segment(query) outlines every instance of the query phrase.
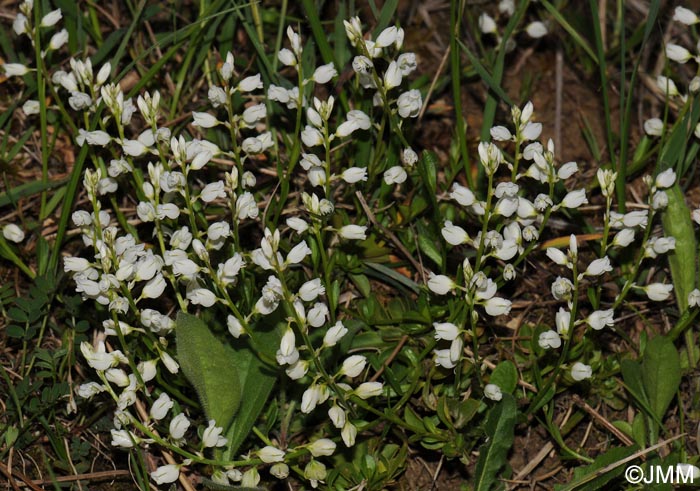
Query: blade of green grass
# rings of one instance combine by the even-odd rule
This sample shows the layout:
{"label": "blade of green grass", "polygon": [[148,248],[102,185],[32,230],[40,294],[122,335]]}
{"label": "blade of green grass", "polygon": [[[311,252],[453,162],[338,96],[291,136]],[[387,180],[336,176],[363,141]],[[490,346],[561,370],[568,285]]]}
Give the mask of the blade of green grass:
{"label": "blade of green grass", "polygon": [[459,49],[459,41],[460,27],[462,19],[462,11],[458,8],[459,2],[451,1],[450,20],[451,29],[450,34],[450,56],[453,103],[455,113],[456,131],[459,152],[465,172],[469,188],[474,188],[469,155],[467,145],[467,127],[462,108],[462,80],[461,59]]}
{"label": "blade of green grass", "polygon": [[388,0],[384,2],[374,32],[374,39],[378,36],[381,31],[388,27],[392,20],[394,19],[398,5],[398,0]]}
{"label": "blade of green grass", "polygon": [[[588,43],[564,17],[559,10],[555,7],[547,0],[541,0],[541,4],[547,9],[552,16],[571,37],[575,43],[579,45],[592,59],[595,63],[599,63],[599,56],[596,55]],[[594,17],[594,24],[598,17]]]}

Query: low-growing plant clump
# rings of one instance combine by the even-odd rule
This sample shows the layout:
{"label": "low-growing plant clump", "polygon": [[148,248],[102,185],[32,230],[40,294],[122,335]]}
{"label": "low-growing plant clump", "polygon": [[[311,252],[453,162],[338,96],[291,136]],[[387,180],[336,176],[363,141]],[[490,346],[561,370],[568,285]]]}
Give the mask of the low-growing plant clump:
{"label": "low-growing plant clump", "polygon": [[[616,18],[621,44],[607,48],[595,1],[591,40],[581,35],[566,8],[549,2],[503,1],[490,8],[451,4],[449,47],[438,73],[424,73],[406,28],[392,21],[398,4],[388,1],[373,19],[353,14],[339,1],[333,34],[310,2],[301,2],[308,26],[277,8],[201,1],[196,20],[151,36],[154,46],[127,59],[128,40],[142,15],[156,22],[163,6],[135,7],[130,29],[103,40],[96,8],[24,0],[12,14],[12,33],[1,38],[9,60],[1,65],[6,81],[24,93],[2,117],[4,163],[20,159],[35,133],[41,177],[30,185],[7,187],[0,198],[7,208],[35,195],[33,219],[4,221],[0,253],[22,278],[17,293],[2,288],[5,352],[18,355],[2,363],[6,413],[1,417],[3,472],[11,482],[35,483],[11,466],[13,452],[27,452],[39,427],[48,434],[43,467],[56,484],[63,473],[89,482],[92,450],[71,426],[94,431],[102,453],[123,461],[127,481],[140,489],[177,485],[184,489],[414,489],[405,475],[413,458],[433,459],[453,480],[437,489],[511,489],[546,480],[546,489],[604,489],[635,484],[624,471],[632,464],[670,468],[700,478],[694,428],[697,422],[694,373],[699,357],[695,319],[699,304],[696,231],[700,210],[689,207],[700,135],[698,56],[682,46],[696,33],[684,31],[700,19],[684,6],[670,11],[673,40],[663,47],[658,77],[641,72],[642,52],[655,48],[654,21],[661,18],[659,1],[646,5],[648,20],[639,27],[626,25],[624,11]],[[573,57],[599,75],[604,101],[605,143],[586,133],[596,162],[561,162],[562,141],[549,138],[532,101],[515,101],[501,88],[505,67],[517,53],[560,30]],[[431,96],[451,90],[456,117],[453,145],[436,153],[420,136]],[[486,85],[480,140],[468,139],[460,92],[466,78]],[[646,77],[660,111],[643,121],[644,135],[633,135],[634,104],[639,77]],[[606,48],[623,60],[618,124],[612,118]],[[51,165],[62,147],[74,148],[64,181],[55,182]],[[554,454],[563,466],[545,477],[535,469]],[[28,128],[25,137],[10,137],[15,118]],[[521,447],[532,432],[542,441],[534,450]],[[276,42],[263,43],[264,31],[275,28]],[[245,36],[244,50],[231,42]],[[463,31],[479,39],[461,41]],[[447,60],[452,74],[441,76]]]}

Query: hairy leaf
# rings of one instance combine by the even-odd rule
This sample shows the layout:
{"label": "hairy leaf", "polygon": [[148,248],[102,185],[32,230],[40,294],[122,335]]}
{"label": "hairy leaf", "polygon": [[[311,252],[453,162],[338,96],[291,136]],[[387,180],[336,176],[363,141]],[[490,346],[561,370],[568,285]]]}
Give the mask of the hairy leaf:
{"label": "hairy leaf", "polygon": [[677,303],[681,312],[685,311],[688,307],[688,295],[695,287],[697,245],[695,239],[694,229],[689,210],[684,199],[683,193],[677,182],[673,187],[666,190],[669,202],[662,219],[666,236],[675,237],[675,249],[669,253],[668,257]]}
{"label": "hairy leaf", "polygon": [[658,336],[650,340],[646,348],[642,362],[642,377],[645,391],[648,396],[651,408],[658,419],[662,420],[680,385],[681,377],[680,357],[673,343],[667,338],[663,336]]}
{"label": "hairy leaf", "polygon": [[232,349],[225,345],[214,335],[203,321],[192,315],[181,312],[177,315],[176,326],[176,332],[178,360],[186,377],[196,390],[205,412],[206,418],[215,420],[217,425],[227,429],[238,410],[241,402],[241,384],[237,371],[239,367],[235,360],[236,354]]}
{"label": "hairy leaf", "polygon": [[504,394],[502,399],[489,413],[485,426],[485,432],[489,440],[480,448],[478,461],[476,465],[474,491],[487,491],[493,489],[498,481],[498,473],[507,462],[508,452],[512,445],[514,438],[514,428],[516,423],[517,409],[514,398],[509,394]]}

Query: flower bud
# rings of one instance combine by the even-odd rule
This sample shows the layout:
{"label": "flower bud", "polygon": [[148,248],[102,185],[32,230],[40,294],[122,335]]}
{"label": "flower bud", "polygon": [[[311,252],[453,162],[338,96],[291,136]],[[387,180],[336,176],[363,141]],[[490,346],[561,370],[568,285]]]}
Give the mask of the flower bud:
{"label": "flower bud", "polygon": [[494,401],[500,401],[503,396],[501,389],[498,385],[490,383],[484,387],[484,396]]}

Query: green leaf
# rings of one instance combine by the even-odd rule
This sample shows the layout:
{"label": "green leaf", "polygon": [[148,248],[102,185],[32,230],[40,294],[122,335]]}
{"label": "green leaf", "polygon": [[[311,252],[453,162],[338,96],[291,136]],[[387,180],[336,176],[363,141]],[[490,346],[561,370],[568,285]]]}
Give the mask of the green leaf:
{"label": "green leaf", "polygon": [[437,175],[437,165],[438,161],[434,152],[424,151],[421,156],[418,162],[418,170],[424,185],[428,193],[428,196],[435,206],[437,202],[436,197]]}
{"label": "green leaf", "polygon": [[641,375],[653,414],[661,421],[680,386],[681,377],[680,357],[673,343],[667,338],[663,336],[658,336],[650,340],[646,348],[642,362],[642,371]]}
{"label": "green leaf", "polygon": [[518,378],[518,372],[514,363],[508,360],[504,360],[497,365],[493,371],[489,381],[490,383],[498,385],[502,392],[512,394],[517,386]]}
{"label": "green leaf", "polygon": [[196,390],[208,419],[214,419],[217,425],[227,429],[238,410],[241,402],[241,389],[240,376],[237,372],[239,368],[236,358],[236,354],[230,347],[226,346],[214,335],[203,321],[192,315],[180,311],[176,321],[176,335],[178,360],[186,377]]}
{"label": "green leaf", "polygon": [[442,255],[438,249],[434,240],[432,240],[423,234],[419,234],[417,238],[420,250],[440,268],[444,267],[443,266],[443,262]]}
{"label": "green leaf", "polygon": [[690,211],[686,205],[683,193],[677,182],[673,187],[666,190],[669,202],[662,219],[665,235],[675,238],[675,249],[669,253],[668,257],[677,303],[680,311],[684,312],[688,307],[688,295],[695,287],[697,246]]}
{"label": "green leaf", "polygon": [[500,470],[507,462],[507,456],[514,439],[514,428],[516,423],[517,409],[514,398],[509,394],[504,394],[502,399],[491,411],[486,421],[485,432],[488,437],[488,441],[480,447],[478,460],[476,465],[474,487],[474,491],[487,491],[494,488],[498,481],[498,474]]}
{"label": "green leaf", "polygon": [[[250,346],[243,346],[235,351],[235,355],[232,360],[236,372],[239,376],[239,382],[243,397],[235,419],[226,433],[229,443],[223,456],[224,460],[232,460],[248,435],[250,430],[264,408],[277,379],[277,373],[258,356]],[[251,326],[251,331],[255,332],[255,342],[265,349],[265,353],[269,358],[273,359],[281,338],[281,329],[270,329],[264,331],[256,326]]]}
{"label": "green leaf", "polygon": [[627,468],[623,465],[619,465],[606,471],[601,472],[601,469],[605,469],[609,466],[628,457],[637,451],[637,446],[632,446],[628,447],[614,447],[602,454],[598,456],[592,464],[574,469],[574,475],[573,480],[565,485],[555,485],[555,491],[568,491],[576,489],[578,491],[596,491],[601,489],[605,489],[608,482],[622,473]]}

